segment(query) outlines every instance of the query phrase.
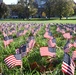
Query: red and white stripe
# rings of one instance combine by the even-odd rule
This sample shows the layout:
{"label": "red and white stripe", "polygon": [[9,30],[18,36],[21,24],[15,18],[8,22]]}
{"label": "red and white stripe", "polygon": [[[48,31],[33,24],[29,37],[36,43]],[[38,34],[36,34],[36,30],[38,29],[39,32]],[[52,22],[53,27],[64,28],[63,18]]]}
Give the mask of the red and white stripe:
{"label": "red and white stripe", "polygon": [[9,55],[11,56],[6,57],[4,60],[6,64],[9,68],[12,68],[16,66],[21,66],[22,65],[22,61],[21,60],[17,60],[14,55]]}
{"label": "red and white stripe", "polygon": [[6,65],[10,68],[14,67],[15,65],[15,60],[16,60],[14,56],[15,55],[11,55],[9,56],[6,58],[5,58],[4,62],[5,60]]}
{"label": "red and white stripe", "polygon": [[69,66],[67,63],[63,62],[62,67],[62,72],[63,72],[68,75],[74,75],[74,72],[75,66],[72,60],[71,59],[71,64]]}

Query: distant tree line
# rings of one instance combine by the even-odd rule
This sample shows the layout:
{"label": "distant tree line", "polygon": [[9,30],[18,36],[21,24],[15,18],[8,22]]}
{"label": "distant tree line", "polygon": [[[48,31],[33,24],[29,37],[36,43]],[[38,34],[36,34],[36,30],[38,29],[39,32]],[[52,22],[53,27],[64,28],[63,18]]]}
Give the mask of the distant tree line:
{"label": "distant tree line", "polygon": [[[75,5],[74,0],[47,0],[47,2],[45,4],[44,11],[45,9],[46,16],[50,19],[51,16],[58,16],[61,20],[62,17],[66,17],[67,19],[67,17],[72,15],[76,15],[76,3]],[[22,19],[26,18],[29,19],[29,16],[33,16],[37,13],[38,9],[37,4],[33,1],[35,0],[29,0],[29,2],[26,0],[20,0],[20,2],[19,0],[17,4],[12,6],[11,9],[12,12],[16,13],[16,16],[17,14],[19,18],[24,18]],[[8,16],[10,12],[9,13],[9,8],[6,4],[2,3],[0,5],[0,18],[4,18]]]}

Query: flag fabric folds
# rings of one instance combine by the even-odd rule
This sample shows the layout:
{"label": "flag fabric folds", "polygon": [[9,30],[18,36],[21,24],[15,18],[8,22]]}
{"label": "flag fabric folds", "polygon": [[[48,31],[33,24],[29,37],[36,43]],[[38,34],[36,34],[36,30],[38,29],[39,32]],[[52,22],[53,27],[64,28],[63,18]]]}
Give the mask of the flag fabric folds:
{"label": "flag fabric folds", "polygon": [[62,72],[67,75],[74,75],[75,65],[69,54],[65,53],[64,52],[64,56],[62,64]]}
{"label": "flag fabric folds", "polygon": [[12,68],[16,66],[22,66],[21,54],[17,54],[19,55],[11,55],[5,58],[4,61],[9,68]]}

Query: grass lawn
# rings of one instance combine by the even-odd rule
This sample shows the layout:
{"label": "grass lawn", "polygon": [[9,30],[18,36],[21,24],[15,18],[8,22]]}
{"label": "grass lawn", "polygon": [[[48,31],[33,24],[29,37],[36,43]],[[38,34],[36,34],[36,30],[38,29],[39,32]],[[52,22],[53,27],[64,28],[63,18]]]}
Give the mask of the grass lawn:
{"label": "grass lawn", "polygon": [[6,19],[4,20],[0,20],[0,23],[3,22],[1,23],[6,22],[16,22],[17,23],[24,22],[28,23],[26,22],[31,23],[46,23],[44,24],[49,23],[69,23],[76,24],[76,19],[67,19],[69,20],[63,19],[62,20],[56,19],[50,19],[52,20],[44,19],[34,19],[28,20],[16,19]]}

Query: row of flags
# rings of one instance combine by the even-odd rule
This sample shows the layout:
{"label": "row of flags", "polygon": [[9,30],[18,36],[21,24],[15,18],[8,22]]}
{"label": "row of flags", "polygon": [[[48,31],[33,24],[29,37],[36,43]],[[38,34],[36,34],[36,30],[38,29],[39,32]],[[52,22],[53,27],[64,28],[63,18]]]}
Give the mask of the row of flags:
{"label": "row of flags", "polygon": [[[58,26],[56,31],[62,34],[65,39],[67,39],[66,45],[65,43],[63,50],[64,50],[64,53],[62,65],[62,69],[61,69],[64,74],[67,75],[74,75],[75,68],[75,64],[74,60],[76,59],[76,54],[75,56],[76,52],[76,51],[73,51],[72,53],[72,57],[69,56],[71,55],[67,54],[70,52],[70,48],[75,47],[76,49],[76,40],[75,38],[74,43],[72,43],[69,41],[73,38],[72,33],[73,35],[73,29],[74,29],[76,30],[76,29],[75,29],[76,27],[75,25],[75,28],[72,27],[71,29],[69,26],[67,26],[65,27],[64,25],[62,29],[60,26]],[[66,32],[66,30],[68,31],[70,32]],[[65,28],[67,29],[64,29]]]}
{"label": "row of flags", "polygon": [[[39,30],[41,29],[41,25],[39,25],[36,29],[37,30],[33,31],[33,34],[31,32],[27,40],[27,43],[21,46],[14,51],[17,53],[15,55],[11,55],[5,58],[4,61],[8,67],[10,68],[16,67],[15,66],[22,66],[22,58],[25,56],[30,52],[31,49],[33,49],[34,45],[35,45],[36,41],[35,41],[34,35],[33,35],[35,33],[35,36]],[[8,40],[10,40],[9,36],[8,39],[6,38],[6,40],[5,41],[8,42]],[[31,34],[32,34],[32,35]]]}
{"label": "row of flags", "polygon": [[[72,31],[72,29],[69,29],[68,25],[67,28],[65,26],[65,25],[62,26],[64,27],[58,30],[57,31],[61,33],[62,33],[63,36],[66,40],[67,38],[67,41],[64,47],[64,56],[62,64],[62,72],[68,75],[74,75],[75,66],[74,62],[73,62],[76,58],[75,54],[76,52],[73,52],[73,54],[72,59],[68,53],[71,47],[76,47],[76,44],[75,46],[76,42],[75,40],[74,43],[70,43],[70,39],[72,38],[72,34],[70,32],[66,32],[64,28],[66,28],[68,31]],[[16,55],[11,55],[5,58],[4,60],[6,64],[9,68],[12,68],[19,65],[20,66],[22,66],[22,62],[21,58],[25,56],[26,55],[26,51],[29,52],[29,50],[25,50],[29,47],[29,49],[32,49],[34,46],[35,42],[34,37],[31,37],[31,40],[27,41],[29,42],[28,45],[23,45],[19,48],[16,50]],[[48,39],[48,43],[47,41],[48,47],[42,47],[40,48],[40,52],[41,56],[45,56],[56,57],[56,47],[55,49],[56,45],[56,39],[53,37],[52,32],[51,33],[49,27],[50,29],[50,25],[46,25],[45,31],[46,31],[44,35],[44,38]],[[12,39],[10,36],[6,37],[5,35],[4,40],[6,41],[9,39],[7,38]],[[38,30],[39,32],[40,27]],[[36,30],[32,31],[33,32]],[[58,26],[59,28],[59,25]]]}
{"label": "row of flags", "polygon": [[[19,30],[16,35],[17,37],[25,35],[28,31],[29,29],[31,33],[35,36],[40,29],[42,25],[36,25],[38,26],[35,25],[33,30],[31,25],[26,25],[26,29],[22,30]],[[9,32],[3,32],[5,31],[2,32],[4,37],[4,45],[6,49],[6,45],[7,47],[12,41],[13,43],[13,39],[12,34],[15,32],[16,34],[16,31],[14,29],[14,28],[11,29],[14,31],[8,33],[11,33],[9,34],[7,33]],[[20,26],[21,26],[21,25],[20,24]]]}
{"label": "row of flags", "polygon": [[[76,54],[76,51],[73,51],[72,57],[70,57],[70,55],[68,53],[70,51],[70,48],[72,48],[72,47],[76,47],[76,40],[74,40],[74,43],[70,43],[70,40],[73,36],[72,36],[72,32],[67,32],[63,30],[57,30],[58,32],[62,33],[62,34],[64,38],[67,39],[67,41],[63,49],[64,49],[64,56],[63,56],[64,58],[63,58],[63,62],[62,62],[62,71],[64,74],[66,74],[66,75],[74,75],[74,71],[75,71],[75,64],[74,61],[76,59],[76,55],[75,54]],[[52,54],[51,54],[53,52],[55,53],[56,51],[55,48],[53,49],[53,47],[55,47],[55,45],[54,44],[55,44],[55,40],[49,40],[49,43],[48,44],[49,47],[42,47],[42,48],[40,48],[40,53],[43,53],[44,55],[41,54],[41,56],[47,56],[48,53],[48,56],[51,56],[52,57]],[[48,32],[46,34],[44,37],[48,39],[54,39],[49,37],[53,34],[49,35],[49,29],[45,29]],[[49,53],[50,48],[51,48],[51,50],[50,53]],[[44,50],[43,52],[42,50]],[[67,29],[70,30],[70,29]],[[54,44],[53,43],[54,42]],[[50,43],[52,43],[50,44]],[[49,48],[49,47],[51,47]],[[51,42],[50,42],[51,41]],[[47,49],[48,48],[48,49]]]}
{"label": "row of flags", "polygon": [[46,25],[45,31],[44,38],[48,39],[48,43],[47,41],[48,47],[42,47],[40,48],[40,52],[41,56],[45,56],[56,57],[56,47],[55,49],[56,45],[56,39],[53,37],[52,32],[51,33],[49,27],[50,29],[50,25]]}
{"label": "row of flags", "polygon": [[33,39],[29,39],[31,40],[27,43],[29,44],[25,44],[21,46],[17,49],[15,50],[16,54],[15,55],[11,55],[5,58],[4,60],[6,64],[9,68],[12,68],[16,66],[22,66],[22,59],[21,61],[22,57],[23,57],[27,55],[27,53],[29,53],[32,48],[33,48],[35,44],[35,40]]}

